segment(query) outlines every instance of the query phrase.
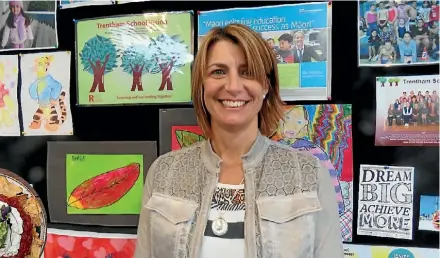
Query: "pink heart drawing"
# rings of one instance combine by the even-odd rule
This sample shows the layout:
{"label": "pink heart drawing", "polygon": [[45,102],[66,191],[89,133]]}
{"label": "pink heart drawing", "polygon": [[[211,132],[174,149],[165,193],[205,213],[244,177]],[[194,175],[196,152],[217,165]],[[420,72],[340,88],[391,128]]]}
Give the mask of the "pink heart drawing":
{"label": "pink heart drawing", "polygon": [[47,234],[46,241],[49,243],[53,243],[53,239],[52,234]]}
{"label": "pink heart drawing", "polygon": [[125,239],[110,239],[110,242],[111,244],[118,252],[121,251],[127,242],[127,240]]}
{"label": "pink heart drawing", "polygon": [[100,249],[94,252],[94,254],[95,258],[105,258],[106,256],[106,251],[102,246]]}
{"label": "pink heart drawing", "polygon": [[94,239],[90,238],[88,240],[83,242],[82,245],[84,247],[89,250],[91,250],[93,242],[93,240]]}
{"label": "pink heart drawing", "polygon": [[73,249],[76,239],[73,237],[68,236],[70,237],[59,236],[57,240],[59,246],[63,247],[66,251],[73,251]]}

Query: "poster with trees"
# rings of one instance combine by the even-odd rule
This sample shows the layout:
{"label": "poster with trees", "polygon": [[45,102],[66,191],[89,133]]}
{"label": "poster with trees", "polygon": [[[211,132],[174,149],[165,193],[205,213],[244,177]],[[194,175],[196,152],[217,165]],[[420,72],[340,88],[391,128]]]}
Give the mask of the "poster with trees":
{"label": "poster with trees", "polygon": [[182,12],[180,13],[159,13],[112,17],[76,21],[77,67],[77,81],[78,105],[115,105],[138,104],[186,103],[191,101],[190,79],[191,81],[190,65],[193,59],[191,12]]}

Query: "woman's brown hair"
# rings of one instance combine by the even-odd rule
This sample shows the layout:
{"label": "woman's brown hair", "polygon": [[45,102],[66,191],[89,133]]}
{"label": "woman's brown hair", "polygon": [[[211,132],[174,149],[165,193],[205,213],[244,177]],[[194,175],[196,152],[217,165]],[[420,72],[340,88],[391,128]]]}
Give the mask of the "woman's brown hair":
{"label": "woman's brown hair", "polygon": [[260,132],[267,137],[273,134],[283,116],[284,110],[282,101],[279,94],[279,81],[276,57],[273,51],[267,42],[257,33],[245,25],[237,24],[230,24],[223,28],[217,27],[210,30],[204,37],[195,58],[192,69],[192,100],[196,113],[198,122],[205,136],[209,139],[211,131],[210,115],[205,107],[204,100],[203,82],[207,75],[207,61],[209,51],[216,42],[223,40],[228,40],[240,46],[244,53],[248,71],[248,74],[261,83],[268,91],[264,100],[258,116]]}

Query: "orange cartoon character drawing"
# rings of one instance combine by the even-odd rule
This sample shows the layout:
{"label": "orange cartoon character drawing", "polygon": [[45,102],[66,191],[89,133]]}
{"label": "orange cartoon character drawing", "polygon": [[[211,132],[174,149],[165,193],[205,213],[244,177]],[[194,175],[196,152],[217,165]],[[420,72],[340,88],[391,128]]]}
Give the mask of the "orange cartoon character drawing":
{"label": "orange cartoon character drawing", "polygon": [[[57,131],[60,125],[61,125],[65,122],[67,113],[66,110],[66,106],[64,101],[66,94],[64,90],[63,92],[61,83],[54,79],[48,72],[49,68],[54,60],[54,55],[46,55],[41,57],[36,58],[34,67],[38,78],[30,85],[29,90],[30,97],[38,102],[38,107],[35,113],[34,113],[32,121],[29,127],[32,129],[40,129],[43,121],[45,121],[44,128],[48,131]],[[60,111],[61,115],[58,115]],[[59,106],[59,111],[57,110]]]}

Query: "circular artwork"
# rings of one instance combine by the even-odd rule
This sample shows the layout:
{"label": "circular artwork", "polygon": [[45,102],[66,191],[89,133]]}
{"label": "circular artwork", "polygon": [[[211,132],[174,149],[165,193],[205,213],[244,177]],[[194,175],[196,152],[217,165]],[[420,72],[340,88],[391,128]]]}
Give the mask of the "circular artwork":
{"label": "circular artwork", "polygon": [[23,179],[17,175],[4,169],[0,169],[0,257],[27,258],[37,258],[42,255],[46,239],[46,228],[47,218],[43,204],[34,189]]}

